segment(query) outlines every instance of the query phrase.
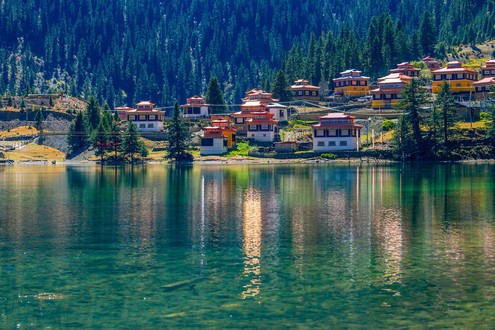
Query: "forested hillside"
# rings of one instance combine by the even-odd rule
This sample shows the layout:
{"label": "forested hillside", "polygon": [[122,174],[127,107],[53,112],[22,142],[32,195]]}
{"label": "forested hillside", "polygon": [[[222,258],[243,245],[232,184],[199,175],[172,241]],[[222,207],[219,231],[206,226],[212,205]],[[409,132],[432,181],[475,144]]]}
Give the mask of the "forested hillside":
{"label": "forested hillside", "polygon": [[247,89],[258,86],[267,88],[275,71],[283,68],[289,78],[306,77],[314,84],[329,82],[341,69],[355,67],[374,77],[398,61],[414,59],[427,54],[443,56],[448,45],[483,41],[495,37],[495,0],[321,0],[317,1],[307,0],[190,0],[27,0],[0,2],[0,93],[21,94],[29,92],[65,91],[75,96],[86,97],[93,94],[110,105],[131,104],[140,99],[150,99],[161,105],[170,105],[175,98],[184,103],[186,97],[204,92],[211,76],[215,74],[223,85],[228,102],[238,102]]}

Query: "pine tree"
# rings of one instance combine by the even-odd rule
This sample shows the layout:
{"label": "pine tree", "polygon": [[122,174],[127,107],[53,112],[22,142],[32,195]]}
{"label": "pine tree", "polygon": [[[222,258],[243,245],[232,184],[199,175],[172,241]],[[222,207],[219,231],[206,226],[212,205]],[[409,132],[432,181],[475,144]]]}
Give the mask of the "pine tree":
{"label": "pine tree", "polygon": [[113,122],[111,128],[109,136],[109,141],[110,151],[114,153],[113,154],[114,160],[117,160],[119,152],[123,151],[122,150],[122,135],[120,126],[117,122]]}
{"label": "pine tree", "polygon": [[95,150],[95,156],[100,157],[100,161],[103,162],[105,156],[109,148],[109,135],[104,123],[101,120],[96,130],[95,136],[93,140],[93,147]]}
{"label": "pine tree", "polygon": [[98,103],[97,99],[93,96],[91,96],[88,101],[87,110],[87,115],[89,126],[90,129],[93,130],[97,128],[100,120],[100,106]]}
{"label": "pine tree", "polygon": [[131,160],[131,163],[133,163],[136,154],[140,154],[143,148],[143,146],[139,140],[140,135],[135,124],[132,123],[132,121],[129,121],[126,127],[126,130],[124,134],[124,141],[123,152],[124,156],[130,156]]}
{"label": "pine tree", "polygon": [[206,103],[210,104],[210,108],[213,113],[223,113],[227,111],[227,109],[224,96],[217,78],[216,76],[212,76],[209,82],[207,90],[205,99]]}
{"label": "pine tree", "polygon": [[278,71],[275,75],[275,76],[274,80],[272,84],[272,88],[273,98],[279,99],[282,102],[286,102],[291,100],[292,98],[292,93],[289,89],[289,84],[287,80],[287,78],[284,72],[282,71]]}
{"label": "pine tree", "polygon": [[69,131],[67,139],[68,146],[71,153],[77,152],[79,150],[87,146],[88,138],[88,128],[83,115],[81,111],[79,111],[76,116],[76,117],[71,123],[69,127]]}
{"label": "pine tree", "polygon": [[168,158],[173,159],[177,161],[191,161],[193,157],[191,154],[187,153],[187,144],[189,140],[189,133],[187,128],[184,124],[182,120],[182,112],[177,101],[176,100],[174,107],[172,120],[167,130],[168,136],[168,144],[167,148],[168,154]]}
{"label": "pine tree", "polygon": [[398,108],[404,111],[404,118],[407,124],[410,128],[412,132],[416,151],[415,153],[417,158],[421,157],[424,146],[420,127],[422,120],[420,114],[421,108],[426,102],[426,93],[418,79],[411,79],[410,83],[406,85],[401,95]]}
{"label": "pine tree", "polygon": [[436,40],[436,34],[434,24],[429,12],[425,11],[420,21],[419,31],[419,35],[418,39],[420,43],[422,54],[420,55],[433,55],[435,50]]}
{"label": "pine tree", "polygon": [[42,113],[40,109],[38,107],[38,110],[37,110],[34,118],[35,124],[36,129],[41,130],[42,126],[42,122],[44,121],[44,118]]}
{"label": "pine tree", "polygon": [[454,125],[454,117],[453,112],[455,108],[455,101],[450,89],[450,85],[446,82],[441,85],[441,89],[437,96],[435,102],[436,107],[438,107],[441,119],[442,124],[443,142],[445,146],[448,146],[448,142],[449,133],[448,128]]}

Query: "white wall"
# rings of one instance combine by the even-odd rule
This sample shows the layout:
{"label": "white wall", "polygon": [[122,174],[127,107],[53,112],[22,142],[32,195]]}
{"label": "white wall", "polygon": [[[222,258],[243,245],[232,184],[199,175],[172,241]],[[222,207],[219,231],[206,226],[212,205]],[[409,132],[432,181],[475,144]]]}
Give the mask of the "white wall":
{"label": "white wall", "polygon": [[[161,121],[133,121],[133,122],[136,126],[139,132],[153,132],[162,131],[163,129],[163,122]],[[147,126],[151,125],[152,123],[153,127],[151,128]],[[141,127],[144,123],[145,127]]]}
{"label": "white wall", "polygon": [[[357,150],[357,137],[313,137],[313,150],[319,152],[335,151],[344,150]],[[347,141],[347,146],[341,146],[340,143],[342,141]],[[334,146],[329,146],[329,141],[334,141],[336,145]],[[323,142],[324,146],[318,146],[318,142]]]}
{"label": "white wall", "polygon": [[252,139],[259,142],[273,142],[274,140],[275,135],[274,131],[248,131],[247,134],[247,138]]}
{"label": "white wall", "polygon": [[213,146],[200,146],[200,154],[203,155],[219,155],[223,154],[227,152],[227,147],[224,146],[224,139],[222,138],[213,138]]}

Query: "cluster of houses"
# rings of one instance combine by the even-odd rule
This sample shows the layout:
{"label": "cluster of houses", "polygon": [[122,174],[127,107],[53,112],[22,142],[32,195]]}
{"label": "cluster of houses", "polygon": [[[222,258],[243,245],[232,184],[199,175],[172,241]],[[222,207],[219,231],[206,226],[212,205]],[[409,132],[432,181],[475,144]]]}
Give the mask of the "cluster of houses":
{"label": "cluster of houses", "polygon": [[[210,118],[211,126],[204,127],[201,137],[200,154],[205,155],[222,155],[235,146],[237,134],[260,143],[272,143],[278,140],[279,123],[289,120],[289,108],[273,98],[271,93],[258,89],[253,89],[247,92],[240,107],[240,111],[224,115],[213,115],[209,106],[201,96],[193,96],[187,99],[187,103],[182,106],[185,118]],[[376,110],[393,109],[399,101],[404,88],[411,80],[419,78],[420,70],[407,61],[396,66],[387,76],[379,78],[374,89],[370,89],[370,78],[361,75],[361,71],[352,69],[341,72],[341,77],[333,79],[335,95],[341,95],[349,97],[358,97],[371,95],[371,107]],[[495,60],[488,60],[480,72],[482,79],[478,81],[478,72],[464,67],[459,61],[450,61],[445,68],[441,68],[439,62],[431,57],[425,57],[423,61],[432,74],[431,93],[438,93],[443,83],[448,82],[454,95],[478,99],[486,98],[491,86],[495,86]],[[341,113],[332,113],[321,117],[319,123],[313,126],[313,150],[320,152],[347,150],[359,150],[360,132],[362,126],[354,123],[355,117]],[[155,108],[153,103],[146,101],[140,101],[135,108],[119,107],[115,109],[123,121],[134,121],[140,131],[146,132],[163,130],[164,111]],[[312,85],[306,80],[300,78],[290,87],[294,100],[320,101],[320,88]]]}

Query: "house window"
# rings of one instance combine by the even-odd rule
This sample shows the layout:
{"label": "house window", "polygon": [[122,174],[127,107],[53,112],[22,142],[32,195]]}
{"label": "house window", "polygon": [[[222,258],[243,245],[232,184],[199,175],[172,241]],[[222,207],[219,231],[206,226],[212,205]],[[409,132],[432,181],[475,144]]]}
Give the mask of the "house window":
{"label": "house window", "polygon": [[350,130],[346,129],[348,130],[341,130],[341,132],[340,136],[350,136]]}
{"label": "house window", "polygon": [[317,144],[317,146],[321,147],[325,146],[325,142],[323,141],[318,141]]}
{"label": "house window", "polygon": [[314,90],[312,93],[313,96],[316,96],[317,94],[316,90],[315,92]]}
{"label": "house window", "polygon": [[264,134],[263,133],[263,137],[266,137],[268,135]]}
{"label": "house window", "polygon": [[252,135],[251,133],[251,137],[254,138],[255,136],[254,132]]}
{"label": "house window", "polygon": [[328,144],[328,146],[336,146],[336,142],[334,141],[329,141]]}
{"label": "house window", "polygon": [[328,136],[333,137],[337,136],[337,130],[335,129],[331,129],[329,130],[328,131]]}
{"label": "house window", "polygon": [[235,123],[238,124],[243,124],[244,123],[244,119],[242,118],[235,118]]}
{"label": "house window", "polygon": [[340,141],[339,145],[342,146],[347,146],[347,141]]}
{"label": "house window", "polygon": [[263,125],[261,125],[261,130],[265,131],[269,130],[270,126],[269,128],[269,125],[265,124]]}
{"label": "house window", "polygon": [[284,110],[279,110],[279,117],[281,118],[285,117],[285,113]]}
{"label": "house window", "polygon": [[153,123],[149,123],[148,126],[148,128],[154,128],[154,124]]}
{"label": "house window", "polygon": [[302,96],[303,96],[303,91],[299,91],[299,95]]}
{"label": "house window", "polygon": [[139,124],[139,128],[146,128],[146,124]]}
{"label": "house window", "polygon": [[131,115],[129,116],[128,117],[130,121],[134,121],[136,118],[135,117],[137,116]]}
{"label": "house window", "polygon": [[305,91],[305,95],[307,96],[311,95],[309,93],[309,91]]}
{"label": "house window", "polygon": [[149,118],[149,120],[156,120],[157,118],[156,117],[158,116],[154,115],[150,115]]}
{"label": "house window", "polygon": [[257,131],[257,126],[255,125],[249,125],[248,128],[249,131]]}
{"label": "house window", "polygon": [[214,145],[214,141],[213,138],[202,138],[201,141],[201,146],[212,146]]}
{"label": "house window", "polygon": [[315,137],[322,137],[326,136],[324,134],[324,130],[314,130],[314,133]]}
{"label": "house window", "polygon": [[146,120],[146,116],[144,115],[139,115],[139,120]]}

